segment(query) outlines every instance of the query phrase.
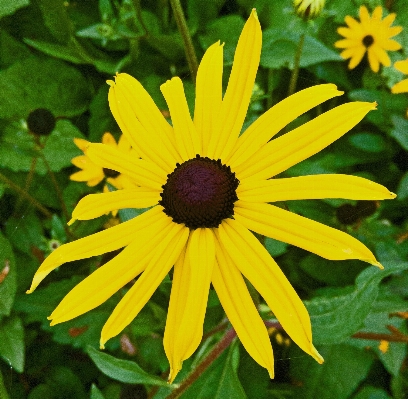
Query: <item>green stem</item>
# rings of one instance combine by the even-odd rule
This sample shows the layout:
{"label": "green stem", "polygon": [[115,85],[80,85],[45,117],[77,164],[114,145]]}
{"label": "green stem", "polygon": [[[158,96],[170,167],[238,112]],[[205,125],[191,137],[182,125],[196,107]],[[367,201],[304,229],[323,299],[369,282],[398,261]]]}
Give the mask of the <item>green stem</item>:
{"label": "green stem", "polygon": [[27,200],[45,216],[48,218],[52,218],[52,213],[45,208],[42,204],[35,199],[33,197],[20,187],[10,180],[5,176],[1,173],[0,174],[0,180],[2,181],[12,189]]}
{"label": "green stem", "polygon": [[295,92],[299,73],[300,65],[300,60],[303,47],[305,38],[305,34],[303,33],[300,38],[297,49],[295,54],[294,63],[294,69],[293,69],[289,85],[288,94],[288,96],[292,95]]}
{"label": "green stem", "polygon": [[[33,179],[37,162],[37,156],[34,156],[32,160],[29,173],[28,174],[25,184],[24,191],[28,193]],[[14,215],[19,212],[22,203],[22,199],[21,197],[17,200],[13,214]]]}
{"label": "green stem", "polygon": [[142,9],[140,4],[140,0],[132,0],[133,6],[135,10],[137,19],[141,25],[146,35],[149,35],[149,32],[146,25],[145,24],[142,17]]}
{"label": "green stem", "polygon": [[188,29],[183,10],[181,5],[180,0],[169,0],[174,14],[178,29],[182,37],[183,42],[187,60],[193,82],[195,83],[198,67],[198,63],[193,44],[191,36]]}

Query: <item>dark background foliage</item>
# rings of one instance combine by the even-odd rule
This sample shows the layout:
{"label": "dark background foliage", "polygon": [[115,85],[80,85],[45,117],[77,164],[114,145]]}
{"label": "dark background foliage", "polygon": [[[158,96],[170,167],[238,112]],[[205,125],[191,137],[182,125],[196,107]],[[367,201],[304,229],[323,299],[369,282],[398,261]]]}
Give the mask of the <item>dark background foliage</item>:
{"label": "dark background foliage", "polygon": [[[158,86],[176,74],[183,79],[190,107],[194,99],[194,88],[177,28],[168,0],[96,0],[78,1],[42,0],[0,0],[0,399],[37,399],[90,398],[94,399],[165,398],[175,389],[165,383],[168,364],[163,350],[162,339],[171,283],[167,277],[137,318],[120,336],[110,341],[105,352],[98,351],[100,329],[123,292],[118,293],[94,311],[51,328],[46,318],[69,290],[108,258],[104,256],[66,264],[50,275],[33,295],[24,295],[36,269],[53,247],[100,230],[109,217],[78,223],[69,231],[65,223],[79,198],[102,189],[71,181],[68,176],[76,170],[69,161],[81,153],[73,143],[74,136],[98,142],[107,130],[117,138],[121,134],[108,108],[106,80],[118,71],[126,71],[141,81],[162,111],[168,111]],[[198,57],[216,40],[224,41],[225,85],[240,31],[252,8],[256,7],[263,30],[262,56],[247,124],[286,96],[300,37],[306,32],[296,90],[324,82],[334,83],[346,93],[296,119],[288,129],[299,125],[334,106],[352,100],[378,101],[378,107],[348,134],[318,154],[285,172],[287,176],[323,173],[345,173],[367,177],[398,193],[397,200],[380,202],[335,200],[290,201],[280,206],[350,233],[371,248],[386,268],[382,272],[359,261],[330,262],[305,251],[267,238],[265,244],[305,302],[312,318],[314,341],[326,361],[322,366],[299,350],[280,328],[270,330],[276,361],[276,380],[269,380],[267,372],[256,364],[235,340],[180,397],[184,398],[268,398],[379,399],[408,397],[407,338],[408,256],[408,147],[407,94],[392,95],[389,88],[404,76],[390,66],[375,75],[364,61],[351,72],[332,44],[339,38],[335,27],[343,25],[345,15],[357,16],[359,4],[366,4],[371,11],[377,4],[398,15],[395,24],[405,28],[398,38],[404,49],[390,54],[393,62],[408,57],[408,0],[328,0],[322,16],[309,23],[296,16],[290,0],[186,0],[182,3]],[[205,324],[205,337],[198,351],[185,364],[175,383],[181,383],[221,339],[224,329],[215,330],[225,317],[215,292],[211,290]],[[26,122],[35,109],[46,109],[56,117],[55,127],[42,119],[36,124],[45,127],[33,135]],[[260,311],[271,326],[277,324],[261,300]]]}

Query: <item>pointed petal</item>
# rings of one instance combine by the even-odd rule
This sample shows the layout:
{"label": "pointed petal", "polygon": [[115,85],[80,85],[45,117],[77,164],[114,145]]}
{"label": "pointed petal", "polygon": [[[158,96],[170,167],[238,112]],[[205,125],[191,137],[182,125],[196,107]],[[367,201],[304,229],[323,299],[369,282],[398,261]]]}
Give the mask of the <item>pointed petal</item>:
{"label": "pointed petal", "polygon": [[217,261],[214,267],[212,281],[219,299],[228,318],[235,330],[240,340],[247,351],[256,362],[269,371],[270,378],[274,378],[274,363],[272,347],[270,341],[265,325],[254,304],[244,280],[240,272],[234,264],[226,251],[225,251],[217,241]]}
{"label": "pointed petal", "polygon": [[303,199],[340,198],[358,200],[373,200],[394,199],[396,195],[383,186],[362,177],[338,174],[325,174],[321,175],[315,175],[257,181],[244,181],[238,186],[237,193],[239,199],[248,202],[270,202]]}
{"label": "pointed petal", "polygon": [[285,330],[296,344],[303,350],[321,363],[323,360],[312,344],[312,336],[310,318],[304,305],[279,267],[266,250],[252,234],[236,220],[226,218],[217,230],[217,239],[240,271],[253,285],[262,296]]}
{"label": "pointed petal", "polygon": [[239,39],[234,58],[233,65],[227,88],[220,111],[218,131],[211,138],[208,151],[208,156],[215,159],[228,157],[241,131],[244,120],[245,119],[251,96],[260,59],[262,40],[262,33],[258,18],[254,8],[244,27]]}
{"label": "pointed petal", "polygon": [[198,69],[196,81],[196,92],[194,118],[194,123],[198,134],[201,139],[202,147],[202,155],[206,157],[210,138],[214,133],[219,124],[218,117],[222,102],[222,84],[223,62],[223,46],[218,42],[208,48],[201,61]]}
{"label": "pointed petal", "polygon": [[138,279],[115,308],[102,329],[100,342],[101,350],[106,342],[111,338],[119,334],[126,326],[130,324],[153,294],[156,289],[174,264],[185,246],[189,235],[189,229],[183,225],[172,223],[170,232],[164,238],[155,248],[153,256],[142,275]]}
{"label": "pointed petal", "polygon": [[[360,63],[364,56],[366,52],[366,48],[363,46],[359,46],[359,47],[354,49],[353,54],[349,63],[348,67],[349,69],[353,69]],[[343,52],[342,55],[343,57]],[[347,58],[349,57],[344,57]]]}
{"label": "pointed petal", "polygon": [[299,116],[325,101],[336,96],[343,94],[343,92],[337,90],[336,86],[332,84],[322,84],[305,89],[294,94],[283,100],[274,106],[257,119],[238,139],[231,157],[225,161],[233,167],[242,163],[252,156],[255,152],[265,144],[284,127]]}
{"label": "pointed petal", "polygon": [[[388,37],[393,37],[399,34],[404,29],[400,26],[396,26],[394,27],[390,27],[388,30]],[[400,49],[402,47],[401,45]]]}
{"label": "pointed petal", "polygon": [[[402,48],[401,44],[394,40],[390,39],[385,41],[381,44],[382,49],[386,51],[396,51],[401,49]],[[395,65],[398,61],[394,64]]]}
{"label": "pointed petal", "polygon": [[383,25],[389,27],[394,21],[396,17],[396,15],[395,13],[391,13],[385,17],[382,22]]}
{"label": "pointed petal", "polygon": [[348,48],[357,46],[361,43],[360,40],[356,40],[354,37],[350,39],[343,39],[338,41],[334,44],[336,48]]}
{"label": "pointed petal", "polygon": [[163,214],[163,209],[160,205],[133,219],[108,229],[61,246],[51,253],[45,260],[34,275],[32,284],[27,293],[32,293],[44,278],[52,271],[64,263],[87,258],[119,249],[127,245],[134,240],[135,235],[141,230],[158,220]]}
{"label": "pointed petal", "polygon": [[162,157],[168,168],[172,169],[177,161],[181,161],[177,150],[173,130],[148,93],[138,81],[128,74],[122,73],[115,77],[116,82],[111,85],[108,98],[111,111],[122,131],[136,151],[148,159],[156,159]]}
{"label": "pointed petal", "polygon": [[394,64],[394,68],[395,68],[399,71],[403,73],[408,75],[408,59],[404,60],[396,61]]}
{"label": "pointed petal", "polygon": [[128,176],[141,186],[150,188],[161,192],[162,186],[166,182],[167,176],[163,170],[152,163],[141,159],[135,159],[131,153],[126,154],[115,148],[101,144],[90,144],[86,151],[86,155],[95,163],[103,167],[115,170]]}
{"label": "pointed petal", "polygon": [[372,46],[367,49],[367,51],[368,59],[371,70],[376,73],[379,71],[380,63],[376,53],[373,49],[373,46]]}
{"label": "pointed petal", "polygon": [[201,141],[190,115],[187,102],[185,95],[182,81],[177,77],[175,77],[163,84],[160,88],[169,108],[174,130],[177,147],[184,161],[195,157],[196,154],[201,154]]}
{"label": "pointed petal", "polygon": [[372,14],[372,19],[379,21],[381,21],[382,17],[382,15],[383,11],[381,6],[377,6],[374,10]]}
{"label": "pointed petal", "polygon": [[91,194],[81,199],[75,208],[72,214],[72,219],[70,224],[75,220],[89,220],[103,215],[113,210],[116,210],[128,208],[145,208],[156,205],[160,199],[160,195],[158,191],[153,191],[149,189],[141,187],[137,187],[132,189],[125,189],[106,193],[96,194]]}
{"label": "pointed petal", "polygon": [[172,223],[164,214],[159,221],[148,226],[139,233],[136,239],[120,253],[111,260],[99,268],[70,291],[63,299],[48,319],[52,320],[51,326],[70,320],[95,308],[104,302],[126,284],[142,272],[152,257],[156,248],[170,230]]}
{"label": "pointed petal", "polygon": [[379,45],[374,45],[376,44],[372,45],[370,49],[374,52],[377,58],[382,65],[387,66],[387,67],[391,65],[391,61],[388,55],[384,49]]}
{"label": "pointed petal", "polygon": [[[341,27],[337,28],[337,31],[340,35],[344,37],[353,39],[356,36],[354,31],[352,29],[345,27]],[[335,45],[336,47],[336,44]]]}
{"label": "pointed petal", "polygon": [[319,116],[286,134],[268,143],[263,147],[250,159],[234,169],[241,181],[245,178],[249,178],[256,180],[267,179],[283,171],[320,151],[339,138],[361,121],[368,112],[376,107],[376,103],[358,102],[351,102],[339,106]]}
{"label": "pointed petal", "polygon": [[397,83],[392,87],[391,91],[395,94],[408,92],[408,79],[405,79]]}
{"label": "pointed petal", "polygon": [[355,238],[341,231],[293,213],[269,204],[251,203],[250,202],[238,201],[235,206],[234,213],[234,218],[247,228],[255,232],[299,247],[330,260],[335,260],[358,259],[382,268],[382,267],[368,248]]}
{"label": "pointed petal", "polygon": [[189,358],[197,348],[201,341],[203,333],[203,327],[213,267],[215,262],[215,247],[213,230],[206,228],[199,228],[191,232],[187,246],[186,255],[183,264],[178,263],[174,276],[175,283],[172,288],[169,312],[170,316],[167,320],[164,340],[166,353],[169,359],[171,371],[169,377],[169,382],[173,381],[181,367],[183,361]]}
{"label": "pointed petal", "polygon": [[368,26],[371,20],[368,10],[366,7],[367,6],[361,5],[359,11],[360,22],[366,26]]}

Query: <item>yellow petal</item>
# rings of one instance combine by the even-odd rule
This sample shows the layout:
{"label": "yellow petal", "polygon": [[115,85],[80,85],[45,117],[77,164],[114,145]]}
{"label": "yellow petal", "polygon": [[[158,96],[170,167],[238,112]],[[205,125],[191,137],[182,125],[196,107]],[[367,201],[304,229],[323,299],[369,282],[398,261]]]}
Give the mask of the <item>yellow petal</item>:
{"label": "yellow petal", "polygon": [[206,157],[210,138],[218,126],[218,114],[220,110],[222,102],[222,84],[223,62],[223,46],[218,42],[208,48],[201,61],[198,69],[196,81],[196,92],[194,118],[194,123],[198,134],[201,139],[202,145],[202,155]]}
{"label": "yellow petal", "polygon": [[199,228],[191,231],[188,243],[184,263],[178,263],[173,279],[176,281],[172,288],[169,310],[170,318],[167,319],[164,342],[165,350],[170,362],[170,369],[169,382],[173,381],[181,367],[183,361],[189,358],[197,348],[201,341],[203,333],[203,326],[212,274],[213,267],[215,262],[215,247],[213,230],[205,228]]}
{"label": "yellow petal", "polygon": [[401,44],[394,40],[390,39],[385,41],[381,44],[381,47],[386,51],[396,51],[401,49],[402,48]]}
{"label": "yellow petal", "polygon": [[174,130],[178,150],[184,161],[193,158],[198,154],[201,154],[201,141],[190,115],[187,102],[185,95],[182,81],[177,77],[175,77],[163,84],[160,88],[169,108]]}
{"label": "yellow petal", "polygon": [[129,208],[146,208],[157,204],[160,199],[160,195],[158,191],[153,191],[149,189],[140,187],[137,187],[132,189],[120,190],[106,193],[96,194],[91,194],[81,199],[75,208],[72,214],[72,220],[89,220],[100,216],[114,210]]}
{"label": "yellow petal", "polygon": [[343,94],[343,92],[337,90],[336,86],[332,84],[324,84],[311,87],[298,92],[281,101],[266,112],[255,121],[238,139],[234,149],[230,158],[225,160],[233,168],[250,158],[255,152],[265,144],[284,127],[299,116],[325,101],[336,96]]}
{"label": "yellow petal", "polygon": [[374,45],[376,44],[372,45],[370,49],[375,53],[377,58],[382,65],[387,66],[387,67],[391,65],[391,61],[388,55],[384,49],[379,45]]}
{"label": "yellow petal", "polygon": [[408,92],[408,78],[397,83],[392,87],[391,91],[395,94],[399,93],[403,93]]}
{"label": "yellow petal", "polygon": [[376,73],[379,71],[380,63],[378,57],[376,53],[373,49],[373,46],[372,46],[367,49],[367,51],[368,59],[371,70]]}
{"label": "yellow petal", "polygon": [[313,346],[310,318],[304,305],[279,267],[266,250],[254,236],[236,220],[226,219],[217,230],[217,239],[240,271],[253,285],[262,296],[285,330],[295,343],[303,350],[321,363],[323,360]]}
{"label": "yellow petal", "polygon": [[353,54],[350,61],[348,67],[350,68],[348,69],[353,69],[360,63],[364,56],[366,52],[366,48],[362,45],[354,49],[353,50]]}
{"label": "yellow petal", "polygon": [[233,148],[242,128],[249,104],[259,63],[262,43],[262,34],[256,11],[253,9],[251,14],[246,23],[240,36],[237,46],[234,58],[233,65],[227,88],[220,111],[218,131],[211,138],[208,151],[208,157],[216,159],[220,158],[222,159],[227,158]]}
{"label": "yellow petal", "polygon": [[103,167],[115,170],[128,176],[141,186],[150,188],[161,192],[162,186],[166,182],[167,176],[164,171],[152,163],[141,159],[135,159],[131,153],[127,154],[123,153],[117,149],[103,144],[90,144],[86,151],[86,155],[95,163]]}
{"label": "yellow petal", "polygon": [[334,44],[336,48],[348,48],[357,46],[362,42],[359,40],[355,40],[357,39],[353,37],[352,39],[343,39],[338,41]]}
{"label": "yellow petal", "polygon": [[186,244],[190,230],[183,225],[172,223],[170,231],[156,247],[152,258],[142,274],[115,308],[102,329],[100,342],[101,350],[106,342],[111,338],[119,334],[126,326],[130,324],[150,298],[171,268],[177,260]]}
{"label": "yellow petal", "polygon": [[376,107],[376,103],[356,102],[341,105],[319,116],[286,134],[273,140],[260,149],[254,156],[234,169],[241,181],[245,178],[249,178],[256,180],[267,179],[283,171],[320,151],[339,138],[361,121],[368,112]]}
{"label": "yellow petal", "polygon": [[247,228],[255,232],[299,247],[316,254],[326,259],[335,260],[358,259],[382,268],[382,267],[368,248],[355,238],[341,231],[293,213],[269,204],[251,203],[249,202],[237,201],[234,211],[234,217]]}
{"label": "yellow petal", "polygon": [[372,19],[374,19],[378,21],[381,21],[382,17],[382,13],[383,11],[381,6],[377,6],[374,10],[372,14]]}
{"label": "yellow petal", "polygon": [[257,181],[244,181],[238,186],[237,193],[239,199],[248,202],[271,202],[304,199],[339,198],[358,200],[375,200],[392,199],[397,196],[388,190],[384,186],[361,177],[338,174],[324,174],[322,175],[315,175]]}
{"label": "yellow petal", "polygon": [[116,83],[112,85],[109,91],[109,102],[111,110],[121,129],[131,144],[137,150],[139,154],[156,158],[162,153],[165,162],[172,168],[175,163],[181,159],[176,148],[173,129],[166,120],[148,93],[138,81],[128,74],[122,73],[115,76]]}
{"label": "yellow petal", "polygon": [[365,25],[363,26],[368,26],[371,21],[371,18],[367,9],[366,6],[362,5],[361,7],[360,5],[359,13],[361,24]]}
{"label": "yellow petal", "polygon": [[338,29],[337,27],[337,32],[342,36],[348,38],[355,38],[355,33],[352,29],[345,27],[339,27]]}
{"label": "yellow petal", "polygon": [[274,378],[274,363],[272,347],[270,341],[265,325],[254,304],[241,273],[233,263],[227,252],[217,243],[217,261],[214,267],[212,281],[219,299],[228,318],[235,330],[244,347],[255,361],[268,370],[270,378]]}
{"label": "yellow petal", "polygon": [[115,139],[111,133],[107,132],[103,134],[102,139],[102,143],[108,145],[115,147],[117,147],[117,144]]}
{"label": "yellow petal", "polygon": [[33,278],[33,282],[27,293],[32,293],[39,284],[50,272],[64,263],[87,258],[119,249],[129,244],[134,238],[138,231],[142,230],[163,216],[163,209],[160,205],[156,207],[131,220],[113,227],[61,246],[51,253],[40,266]]}
{"label": "yellow petal", "polygon": [[48,319],[52,320],[51,326],[70,320],[95,308],[104,302],[126,284],[142,272],[152,257],[156,248],[170,230],[172,221],[163,214],[161,219],[143,229],[133,241],[133,242],[111,260],[99,268],[70,291],[64,298],[52,313]]}
{"label": "yellow petal", "polygon": [[74,138],[73,140],[75,145],[81,150],[84,151],[89,144],[89,141],[86,140],[81,138]]}

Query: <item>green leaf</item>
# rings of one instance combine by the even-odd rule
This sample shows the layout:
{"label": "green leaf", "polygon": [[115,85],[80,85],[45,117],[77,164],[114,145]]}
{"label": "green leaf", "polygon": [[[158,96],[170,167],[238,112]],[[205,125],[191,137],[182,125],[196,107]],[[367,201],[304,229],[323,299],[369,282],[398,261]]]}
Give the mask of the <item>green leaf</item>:
{"label": "green leaf", "polygon": [[298,381],[298,385],[302,386],[298,393],[301,394],[302,399],[313,399],[317,398],[322,399],[347,399],[367,374],[373,361],[373,357],[368,352],[348,345],[341,345],[326,346],[318,349],[325,361],[321,366],[315,360],[308,356],[301,356],[291,363],[292,376]]}
{"label": "green leaf", "polygon": [[401,180],[400,180],[397,191],[397,198],[399,201],[406,200],[404,199],[408,198],[408,172],[406,173],[405,173]]}
{"label": "green leaf", "polygon": [[19,373],[23,372],[25,355],[24,332],[24,328],[20,318],[16,316],[3,318],[0,324],[0,356]]}
{"label": "green leaf", "polygon": [[348,137],[350,144],[359,149],[363,151],[375,153],[381,152],[386,150],[387,146],[386,142],[382,136],[378,134],[362,132],[352,135]]}
{"label": "green leaf", "polygon": [[0,68],[4,69],[10,66],[15,62],[21,60],[30,56],[31,55],[28,47],[23,44],[10,35],[6,30],[2,29],[0,32]]}
{"label": "green leaf", "polygon": [[288,244],[283,242],[272,239],[273,238],[266,237],[265,240],[265,247],[268,251],[271,256],[275,257],[279,256],[283,254],[287,251]]}
{"label": "green leaf", "polygon": [[56,395],[52,388],[49,385],[45,384],[40,384],[31,390],[28,396],[28,399],[56,399]]}
{"label": "green leaf", "polygon": [[247,398],[244,390],[237,376],[237,371],[239,360],[239,342],[236,340],[220,357],[213,362],[209,368],[205,370],[198,380],[193,383],[181,397],[183,399],[204,399],[208,398],[217,399],[231,398],[238,399],[243,399]]}
{"label": "green leaf", "polygon": [[86,399],[86,393],[83,387],[82,383],[80,379],[70,368],[62,366],[52,367],[51,370],[47,370],[47,374],[46,378],[47,384],[54,392],[58,393],[57,396],[59,398],[65,398]]}
{"label": "green leaf", "polygon": [[354,397],[353,395],[353,399],[392,399],[387,393],[387,392],[382,389],[371,386],[364,386]]}
{"label": "green leaf", "polygon": [[385,269],[381,270],[372,266],[367,268],[357,277],[355,286],[352,292],[349,287],[337,291],[336,294],[330,297],[320,296],[304,302],[311,316],[314,344],[332,344],[341,342],[354,333],[360,328],[364,320],[370,311],[372,304],[379,292],[379,284],[382,279],[392,274],[408,269],[408,262],[389,262],[384,264]]}
{"label": "green leaf", "polygon": [[111,378],[125,383],[136,384],[145,384],[167,387],[169,386],[165,381],[158,377],[150,375],[138,366],[135,362],[127,360],[118,359],[106,353],[101,352],[92,347],[87,347],[87,352],[100,371]]}
{"label": "green leaf", "polygon": [[392,115],[391,118],[394,128],[392,129],[390,134],[401,146],[403,148],[408,151],[408,121],[401,117],[397,115]]}
{"label": "green leaf", "polygon": [[3,399],[8,399],[10,398],[8,394],[7,390],[5,386],[3,377],[1,371],[0,372],[0,398]]}
{"label": "green leaf", "polygon": [[105,398],[101,392],[94,383],[93,385],[92,383],[90,399],[105,399]]}
{"label": "green leaf", "polygon": [[187,14],[189,18],[189,25],[191,25],[196,29],[199,27],[204,27],[212,20],[216,18],[220,10],[226,1],[227,0],[214,0],[210,2],[206,0],[189,0],[187,4]]}
{"label": "green leaf", "polygon": [[50,135],[47,140],[44,148],[43,153],[52,171],[57,172],[65,167],[72,166],[71,161],[74,157],[83,154],[74,143],[73,138],[84,138],[81,132],[68,120],[58,120],[54,130]]}
{"label": "green leaf", "polygon": [[33,56],[22,61],[17,62],[7,69],[0,72],[0,84],[2,88],[0,95],[0,117],[7,118],[26,118],[31,111],[38,108],[45,108],[51,111],[56,116],[64,116],[68,117],[80,114],[87,109],[90,95],[88,83],[79,71],[61,61],[53,59],[36,57]]}
{"label": "green leaf", "polygon": [[16,265],[14,256],[12,248],[8,240],[0,233],[0,305],[0,315],[10,315],[11,309],[13,304],[17,286],[16,274]]}
{"label": "green leaf", "polygon": [[29,0],[11,0],[13,1],[7,0],[0,0],[0,18],[4,16],[13,14],[15,11],[21,8],[29,5]]}

